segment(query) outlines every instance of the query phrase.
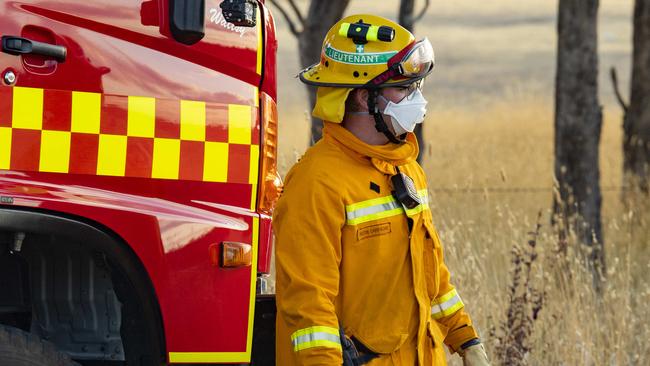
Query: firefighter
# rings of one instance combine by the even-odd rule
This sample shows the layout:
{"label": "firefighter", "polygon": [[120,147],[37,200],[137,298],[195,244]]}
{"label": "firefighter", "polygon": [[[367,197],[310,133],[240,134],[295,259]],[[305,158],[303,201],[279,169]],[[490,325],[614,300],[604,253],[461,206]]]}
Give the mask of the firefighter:
{"label": "firefighter", "polygon": [[300,72],[300,79],[307,84],[318,86],[314,116],[324,121],[323,136],[288,173],[284,190],[275,210],[273,223],[276,236],[277,310],[276,365],[342,365],[345,356],[346,364],[391,365],[446,365],[443,344],[462,356],[466,366],[489,365],[487,356],[457,291],[450,282],[450,274],[443,259],[443,249],[432,222],[425,174],[416,161],[418,144],[413,132],[415,125],[423,121],[427,103],[421,92],[423,79],[431,72],[434,63],[432,47],[427,38],[417,41],[408,30],[382,17],[364,14],[344,18],[332,27],[324,40],[320,62]]}

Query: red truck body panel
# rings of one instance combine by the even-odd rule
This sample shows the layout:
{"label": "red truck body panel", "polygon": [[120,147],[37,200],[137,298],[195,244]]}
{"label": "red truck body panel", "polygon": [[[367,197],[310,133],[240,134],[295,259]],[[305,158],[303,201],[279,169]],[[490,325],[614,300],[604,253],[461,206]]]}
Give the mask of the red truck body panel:
{"label": "red truck body panel", "polygon": [[[1,5],[0,35],[13,35],[67,47],[65,63],[33,55],[16,56],[0,53],[0,76],[11,70],[17,77],[15,85],[0,85],[0,192],[6,206],[35,208],[84,218],[108,228],[128,244],[139,257],[151,279],[161,307],[169,362],[250,362],[256,273],[269,270],[271,233],[270,218],[256,212],[261,141],[259,94],[262,90],[276,99],[275,56],[276,45],[274,25],[269,12],[260,4],[257,28],[234,27],[223,20],[218,0],[205,1],[205,38],[191,47],[175,41],[168,33],[166,0],[136,2],[131,0],[101,1],[77,0],[55,1],[5,1]],[[209,263],[209,247],[227,241],[252,244],[254,257],[253,267],[226,269]]]}

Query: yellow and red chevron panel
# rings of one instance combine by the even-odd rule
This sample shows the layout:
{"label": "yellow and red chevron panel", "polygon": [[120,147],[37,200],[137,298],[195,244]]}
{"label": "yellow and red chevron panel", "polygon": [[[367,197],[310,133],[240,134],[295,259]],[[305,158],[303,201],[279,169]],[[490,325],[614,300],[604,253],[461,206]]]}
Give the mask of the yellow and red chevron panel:
{"label": "yellow and red chevron panel", "polygon": [[[0,87],[0,169],[9,170],[182,180],[250,184],[257,184],[260,136],[257,105],[181,100],[171,100],[151,97],[111,95],[95,93],[20,87]],[[251,101],[257,101],[257,89],[251,87]]]}

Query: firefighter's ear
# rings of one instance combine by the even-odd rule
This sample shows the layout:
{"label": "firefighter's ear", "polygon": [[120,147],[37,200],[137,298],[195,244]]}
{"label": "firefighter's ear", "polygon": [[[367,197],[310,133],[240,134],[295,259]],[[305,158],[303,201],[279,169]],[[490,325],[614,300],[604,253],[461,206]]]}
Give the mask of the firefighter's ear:
{"label": "firefighter's ear", "polygon": [[356,98],[357,96],[359,105],[363,107],[361,108],[365,111],[368,111],[368,90],[366,89],[357,89]]}
{"label": "firefighter's ear", "polygon": [[350,93],[346,102],[346,106],[345,107],[346,111],[351,112],[368,112],[368,91],[365,89],[353,89]]}

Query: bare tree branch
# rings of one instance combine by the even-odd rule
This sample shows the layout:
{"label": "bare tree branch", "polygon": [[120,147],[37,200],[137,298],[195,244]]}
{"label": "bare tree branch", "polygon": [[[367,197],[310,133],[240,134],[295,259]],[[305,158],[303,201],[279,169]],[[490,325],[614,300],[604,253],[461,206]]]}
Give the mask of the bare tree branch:
{"label": "bare tree branch", "polygon": [[[287,10],[275,0],[269,2],[274,5],[280,12],[287,22],[290,30],[293,35],[297,37],[302,33],[302,30],[299,31],[296,26],[296,24],[293,19],[291,19]],[[300,13],[299,13],[297,7],[293,10],[296,11],[297,15],[303,26],[304,26],[304,19]],[[291,0],[290,3],[294,9],[295,5]]]}
{"label": "bare tree branch", "polygon": [[430,0],[426,0],[422,8],[415,17],[414,15],[415,7],[416,0],[401,0],[400,3],[398,15],[398,23],[404,27],[411,32],[414,32],[415,24],[422,19],[428,9],[430,5]]}
{"label": "bare tree branch", "polygon": [[401,0],[398,13],[398,23],[408,30],[412,32],[414,27],[413,16],[414,8],[414,4],[415,0]]}
{"label": "bare tree branch", "polygon": [[304,30],[305,23],[305,20],[301,12],[297,6],[295,2],[295,0],[288,0],[289,4],[295,13],[300,23]]}
{"label": "bare tree branch", "polygon": [[621,107],[624,111],[626,114],[628,111],[628,106],[623,99],[623,98],[620,92],[617,77],[617,72],[615,67],[611,67],[610,70],[610,75],[614,91],[617,99]]}
{"label": "bare tree branch", "polygon": [[430,5],[430,0],[425,0],[425,3],[423,7],[416,17],[413,20],[413,24],[414,24],[421,20],[425,14],[428,9]]}

